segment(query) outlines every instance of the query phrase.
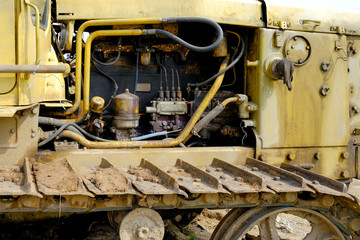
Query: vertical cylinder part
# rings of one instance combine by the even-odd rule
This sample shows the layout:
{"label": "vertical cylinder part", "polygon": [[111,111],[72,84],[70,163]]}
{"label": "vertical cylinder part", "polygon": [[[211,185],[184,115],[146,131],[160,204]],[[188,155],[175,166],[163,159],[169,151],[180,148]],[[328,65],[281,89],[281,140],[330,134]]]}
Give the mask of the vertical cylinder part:
{"label": "vertical cylinder part", "polygon": [[136,128],[139,124],[139,100],[138,96],[135,95],[130,93],[128,89],[125,89],[125,92],[116,96],[114,101],[115,107],[114,117],[113,122],[114,127],[118,129],[127,129]]}

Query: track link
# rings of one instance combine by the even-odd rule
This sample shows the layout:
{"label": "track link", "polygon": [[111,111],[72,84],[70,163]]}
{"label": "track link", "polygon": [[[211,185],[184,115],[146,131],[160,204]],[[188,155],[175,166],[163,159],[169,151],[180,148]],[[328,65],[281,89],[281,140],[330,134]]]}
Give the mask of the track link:
{"label": "track link", "polygon": [[[81,167],[65,159],[57,161],[57,170],[47,173],[44,167],[48,167],[55,162],[42,164],[25,160],[24,165],[19,168],[23,176],[22,181],[20,185],[6,178],[1,178],[2,172],[9,171],[15,168],[0,168],[0,212],[7,212],[41,211],[48,212],[73,212],[127,210],[136,207],[144,207],[160,209],[227,208],[239,208],[279,206],[291,206],[302,208],[314,209],[321,212],[337,225],[346,236],[352,236],[355,240],[360,232],[360,207],[358,198],[347,193],[347,186],[343,183],[295,166],[283,163],[279,168],[252,158],[248,158],[245,164],[237,166],[215,158],[210,165],[197,167],[179,158],[174,166],[159,167],[144,159],[139,166],[128,168],[116,166],[106,159],[102,159],[98,166],[88,167]],[[60,178],[65,183],[70,178],[76,185],[69,189],[51,185],[53,178]],[[97,174],[108,171],[112,174],[110,178],[96,178]],[[111,186],[111,178],[116,180]],[[110,186],[106,187],[110,180]]]}

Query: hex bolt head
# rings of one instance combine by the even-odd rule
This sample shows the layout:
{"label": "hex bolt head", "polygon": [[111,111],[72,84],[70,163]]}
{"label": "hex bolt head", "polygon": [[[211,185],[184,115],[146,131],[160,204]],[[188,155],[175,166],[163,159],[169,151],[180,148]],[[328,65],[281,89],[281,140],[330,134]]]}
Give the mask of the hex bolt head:
{"label": "hex bolt head", "polygon": [[260,154],[258,157],[258,160],[263,161],[265,160],[265,155],[264,154]]}
{"label": "hex bolt head", "polygon": [[211,172],[210,168],[206,168],[206,172],[210,173]]}
{"label": "hex bolt head", "polygon": [[321,159],[321,152],[316,152],[314,155],[314,159],[319,160]]}
{"label": "hex bolt head", "polygon": [[279,181],[280,179],[280,177],[278,176],[276,176],[274,177],[273,178],[274,181]]}
{"label": "hex bolt head", "polygon": [[258,171],[258,168],[256,167],[252,167],[251,170],[254,171]]}
{"label": "hex bolt head", "polygon": [[15,133],[16,130],[13,128],[10,130],[10,133]]}
{"label": "hex bolt head", "polygon": [[345,152],[342,152],[340,156],[341,156],[341,158],[345,159],[349,158],[349,153],[347,151],[343,151]]}
{"label": "hex bolt head", "polygon": [[194,182],[198,182],[197,183],[201,182],[201,179],[199,178],[194,178]]}
{"label": "hex bolt head", "polygon": [[286,159],[290,161],[295,160],[296,156],[297,155],[293,153],[289,153],[290,154],[287,154],[286,158],[288,158]]}
{"label": "hex bolt head", "polygon": [[311,182],[315,185],[318,185],[320,183],[316,180],[314,180]]}
{"label": "hex bolt head", "polygon": [[349,178],[350,176],[350,175],[349,171],[345,170],[343,170],[343,172],[342,170],[340,174],[341,176],[341,177],[345,178]]}
{"label": "hex bolt head", "polygon": [[216,171],[217,172],[221,172],[222,170],[222,168],[216,168],[215,172]]}

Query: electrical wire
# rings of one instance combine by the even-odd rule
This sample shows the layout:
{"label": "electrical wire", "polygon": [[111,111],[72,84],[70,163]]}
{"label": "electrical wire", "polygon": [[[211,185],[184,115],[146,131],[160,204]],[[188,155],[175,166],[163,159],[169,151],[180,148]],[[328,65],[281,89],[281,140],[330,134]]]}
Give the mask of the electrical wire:
{"label": "electrical wire", "polygon": [[[235,57],[239,49],[240,43],[241,45],[241,39],[239,35],[240,34],[236,34],[238,33],[231,31],[227,30],[225,31],[234,35],[238,38],[238,43],[235,49],[233,57],[231,60],[232,62],[234,57],[234,55]],[[223,84],[222,87],[229,87],[235,84],[237,80],[237,78],[235,66],[231,69],[233,69],[233,73],[234,79],[231,83],[227,84]]]}
{"label": "electrical wire", "polygon": [[120,58],[121,56],[121,38],[119,38],[118,45],[119,48],[118,53],[114,60],[110,62],[103,62],[97,59],[94,54],[95,51],[92,52],[91,57],[95,62],[101,65],[108,66],[114,65]]}
{"label": "electrical wire", "polygon": [[187,86],[192,87],[199,87],[207,84],[218,77],[218,76],[222,75],[222,74],[230,69],[240,60],[243,55],[245,48],[245,44],[243,39],[241,39],[241,49],[237,57],[225,68],[221,71],[214,75],[208,79],[202,82],[193,84],[190,84]]}

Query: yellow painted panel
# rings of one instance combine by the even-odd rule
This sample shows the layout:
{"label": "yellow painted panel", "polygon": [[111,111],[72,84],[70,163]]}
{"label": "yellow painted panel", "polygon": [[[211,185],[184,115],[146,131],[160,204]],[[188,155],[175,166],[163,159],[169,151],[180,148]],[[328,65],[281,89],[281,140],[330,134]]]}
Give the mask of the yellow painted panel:
{"label": "yellow painted panel", "polygon": [[[259,110],[253,116],[257,123],[256,129],[262,141],[262,148],[305,147],[336,146],[347,146],[349,139],[349,102],[347,81],[348,77],[346,52],[347,46],[346,37],[341,35],[287,31],[283,32],[284,46],[289,38],[298,35],[305,37],[311,45],[311,54],[306,65],[295,67],[293,85],[293,90],[289,91],[281,80],[274,81],[265,75],[264,71],[266,60],[275,53],[284,58],[284,47],[275,47],[273,38],[275,30],[261,29],[258,33],[259,44],[258,55],[260,64],[257,72],[252,70],[248,84],[248,93],[253,101],[259,106]],[[330,62],[330,67],[328,71],[323,71],[320,66],[324,60]],[[321,95],[320,90],[325,84],[331,89],[326,96]],[[335,51],[336,41],[340,49]]]}
{"label": "yellow painted panel", "polygon": [[220,23],[227,23],[252,26],[262,26],[261,15],[261,6],[259,1],[251,0],[240,0],[236,1],[230,0],[168,0],[160,0],[156,1],[142,0],[131,1],[125,0],[109,0],[105,1],[91,0],[57,0],[57,19],[61,20],[82,19],[120,18],[174,17],[201,17],[208,18]]}

